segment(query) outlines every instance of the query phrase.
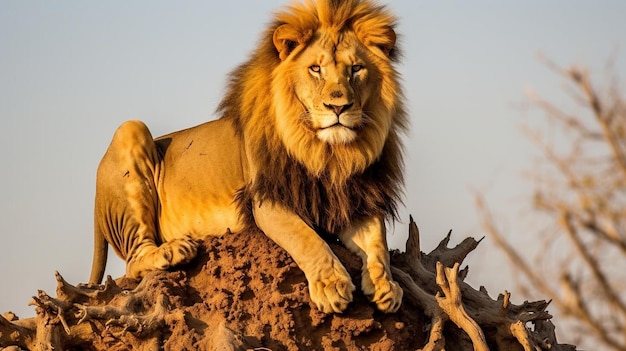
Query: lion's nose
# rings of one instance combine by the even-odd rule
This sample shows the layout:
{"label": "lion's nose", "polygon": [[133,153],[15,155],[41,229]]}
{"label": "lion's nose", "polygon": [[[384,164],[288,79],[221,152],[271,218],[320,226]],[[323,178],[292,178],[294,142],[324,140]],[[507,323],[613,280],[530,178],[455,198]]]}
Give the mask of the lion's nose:
{"label": "lion's nose", "polygon": [[325,107],[331,110],[338,116],[342,113],[350,108],[353,104],[354,103],[350,103],[345,105],[340,105],[324,104]]}

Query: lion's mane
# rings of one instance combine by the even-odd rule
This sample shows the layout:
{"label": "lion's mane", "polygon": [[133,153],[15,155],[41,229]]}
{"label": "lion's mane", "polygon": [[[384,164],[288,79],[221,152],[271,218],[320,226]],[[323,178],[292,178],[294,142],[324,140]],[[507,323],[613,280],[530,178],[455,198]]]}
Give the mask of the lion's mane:
{"label": "lion's mane", "polygon": [[[300,39],[292,45],[302,48],[313,38],[315,32],[321,30],[339,35],[346,30],[353,31],[364,45],[387,45],[390,29],[394,28],[396,20],[385,8],[366,0],[330,0],[297,4],[275,15],[275,19],[262,36],[260,45],[247,62],[240,66],[232,73],[227,92],[218,109],[222,117],[232,120],[246,147],[247,156],[255,173],[247,186],[239,192],[238,200],[251,221],[250,206],[252,199],[273,201],[293,210],[313,228],[335,234],[353,221],[363,217],[378,216],[395,219],[403,181],[402,147],[399,133],[406,129],[407,121],[396,70],[393,66],[399,55],[397,47],[385,47],[386,57],[377,57],[375,64],[379,79],[369,84],[377,84],[377,92],[362,108],[371,117],[357,140],[348,144],[330,144],[320,141],[310,129],[303,126],[301,120],[302,108],[294,93],[293,85],[299,83],[290,78],[290,61],[280,57],[273,42],[273,34],[282,24],[289,24],[300,33]],[[285,130],[277,127],[277,120],[287,125]],[[278,117],[277,110],[284,111]]]}

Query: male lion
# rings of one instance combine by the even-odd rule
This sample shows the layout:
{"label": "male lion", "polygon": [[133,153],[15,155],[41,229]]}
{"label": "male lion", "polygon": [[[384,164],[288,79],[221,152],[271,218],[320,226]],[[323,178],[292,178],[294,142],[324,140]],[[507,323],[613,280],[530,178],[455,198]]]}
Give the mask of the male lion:
{"label": "male lion", "polygon": [[290,254],[306,275],[312,301],[325,313],[344,311],[351,301],[354,287],[346,270],[318,233],[334,234],[351,250],[363,258],[362,290],[382,312],[395,312],[400,306],[403,292],[391,276],[384,221],[395,217],[402,184],[402,161],[399,134],[407,125],[397,73],[394,68],[397,55],[394,17],[383,7],[366,0],[322,0],[295,4],[277,15],[250,59],[233,72],[227,93],[218,109],[220,119],[154,139],[145,125],[138,121],[129,121],[120,126],[98,168],[95,207],[95,254],[90,282],[99,283],[104,275],[107,241],[126,262],[126,276],[138,278],[151,270],[162,270],[191,260],[196,254],[197,242],[207,236],[240,232],[255,225]]}

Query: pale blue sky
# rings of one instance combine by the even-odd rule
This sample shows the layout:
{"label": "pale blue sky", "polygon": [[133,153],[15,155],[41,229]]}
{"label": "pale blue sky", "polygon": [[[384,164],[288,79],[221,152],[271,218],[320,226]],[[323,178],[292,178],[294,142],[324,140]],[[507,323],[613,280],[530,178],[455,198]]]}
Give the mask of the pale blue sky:
{"label": "pale blue sky", "polygon": [[[0,160],[0,313],[11,310],[24,317],[35,313],[26,303],[40,288],[54,294],[54,270],[58,270],[72,283],[87,282],[92,258],[92,215],[95,169],[116,127],[126,119],[144,119],[156,136],[210,120],[223,92],[228,72],[246,59],[273,11],[287,2],[282,0],[261,1],[233,0],[220,2],[196,1],[37,1],[7,0],[0,1],[0,146],[3,151]],[[519,131],[520,124],[542,118],[540,112],[527,106],[524,90],[530,86],[553,101],[568,101],[560,80],[535,58],[539,51],[562,65],[577,64],[588,66],[599,76],[608,58],[617,51],[616,67],[624,78],[626,66],[626,1],[431,1],[397,0],[386,2],[399,17],[404,59],[401,67],[413,129],[407,138],[406,210],[402,212],[403,221],[390,230],[390,246],[403,249],[409,213],[413,214],[421,228],[423,249],[430,251],[449,229],[454,229],[453,244],[468,236],[483,237],[474,208],[471,189],[484,190],[510,237],[528,237],[518,219],[528,216],[529,187],[521,172],[531,167],[536,152]],[[471,283],[485,285],[494,296],[505,288],[512,289],[514,302],[525,298],[515,294],[503,256],[490,252],[489,237],[469,259]],[[115,277],[123,274],[123,261],[111,254],[107,271]]]}

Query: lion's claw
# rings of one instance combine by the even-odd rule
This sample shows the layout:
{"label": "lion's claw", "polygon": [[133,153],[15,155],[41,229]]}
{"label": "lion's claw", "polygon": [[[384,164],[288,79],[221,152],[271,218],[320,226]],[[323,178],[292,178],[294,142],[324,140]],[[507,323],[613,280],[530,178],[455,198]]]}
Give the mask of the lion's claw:
{"label": "lion's claw", "polygon": [[333,274],[330,278],[323,280],[311,281],[309,285],[311,299],[315,304],[319,310],[325,313],[340,313],[344,311],[352,300],[355,287],[351,281],[349,276],[343,277]]}
{"label": "lion's claw", "polygon": [[199,243],[189,236],[178,239],[175,239],[164,243],[159,246],[147,246],[137,252],[134,257],[130,261],[127,266],[126,275],[132,278],[142,278],[147,272],[157,270],[166,270],[177,265],[187,263],[196,256]]}
{"label": "lion's claw", "polygon": [[196,255],[199,244],[198,242],[194,240],[189,236],[184,237],[179,239],[175,239],[164,243],[159,247],[169,259],[170,267],[175,266],[181,264],[187,263],[193,259]]}
{"label": "lion's claw", "polygon": [[368,278],[363,280],[364,285],[362,288],[364,292],[371,301],[376,304],[377,309],[385,313],[392,313],[397,311],[402,303],[403,291],[397,282],[383,278],[376,280],[376,283],[372,283]]}
{"label": "lion's claw", "polygon": [[371,300],[374,302],[379,310],[386,313],[391,313],[396,312],[399,308],[401,304],[403,295],[403,291],[397,282],[390,280],[386,280],[383,284],[379,284],[379,286]]}

